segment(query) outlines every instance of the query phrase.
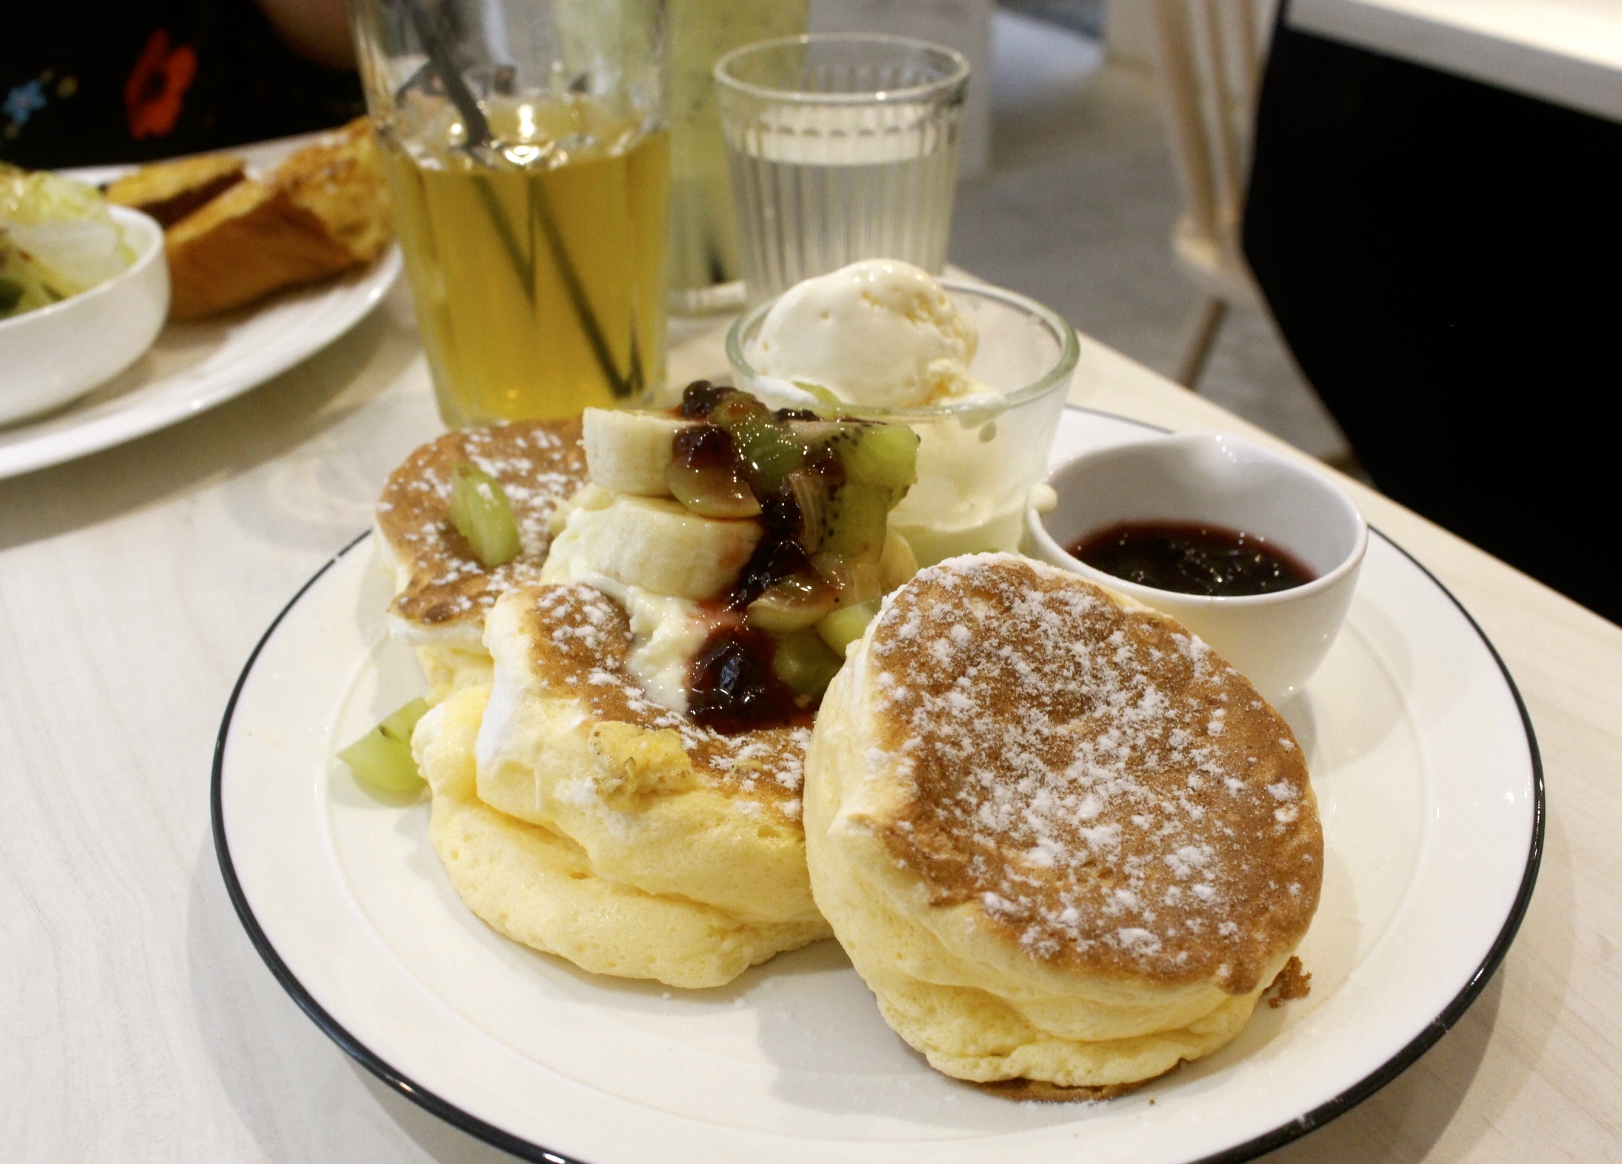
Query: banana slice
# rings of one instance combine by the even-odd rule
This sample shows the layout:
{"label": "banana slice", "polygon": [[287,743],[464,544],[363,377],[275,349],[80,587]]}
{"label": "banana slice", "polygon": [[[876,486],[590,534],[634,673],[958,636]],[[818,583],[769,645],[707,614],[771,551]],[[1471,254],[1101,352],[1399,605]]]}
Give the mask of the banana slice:
{"label": "banana slice", "polygon": [[883,590],[887,593],[904,584],[917,574],[919,568],[915,554],[906,538],[894,529],[888,529],[881,556],[878,564]]}
{"label": "banana slice", "polygon": [[554,541],[540,579],[545,583],[580,579],[582,571],[593,571],[660,595],[695,600],[714,598],[728,587],[748,560],[763,532],[759,523],[748,520],[722,520],[698,517],[673,500],[621,495],[605,508],[574,510],[563,533]]}
{"label": "banana slice", "polygon": [[670,496],[671,491],[666,482],[666,471],[673,458],[673,438],[678,430],[694,423],[657,413],[602,410],[587,408],[583,415],[583,441],[591,481],[614,493],[654,497]]}

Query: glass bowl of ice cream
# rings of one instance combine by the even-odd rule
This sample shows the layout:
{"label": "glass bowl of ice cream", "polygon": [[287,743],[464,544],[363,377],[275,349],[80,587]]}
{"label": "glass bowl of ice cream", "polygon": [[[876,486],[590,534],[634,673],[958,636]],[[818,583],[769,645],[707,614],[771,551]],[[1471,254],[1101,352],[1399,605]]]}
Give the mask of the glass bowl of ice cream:
{"label": "glass bowl of ice cream", "polygon": [[957,554],[1018,548],[1029,489],[1041,479],[1079,351],[1076,333],[1066,320],[1032,300],[990,285],[954,278],[935,279],[918,268],[894,260],[867,260],[804,282],[744,314],[728,332],[727,351],[737,384],[773,406],[906,424],[918,432],[917,482],[890,515],[891,527],[906,536],[921,565]]}

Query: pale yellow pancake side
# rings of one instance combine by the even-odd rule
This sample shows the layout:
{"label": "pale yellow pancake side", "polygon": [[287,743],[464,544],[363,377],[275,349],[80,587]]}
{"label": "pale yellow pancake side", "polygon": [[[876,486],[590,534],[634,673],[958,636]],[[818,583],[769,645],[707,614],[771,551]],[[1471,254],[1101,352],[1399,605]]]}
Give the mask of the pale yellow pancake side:
{"label": "pale yellow pancake side", "polygon": [[478,794],[485,803],[521,820],[546,827],[582,847],[595,874],[654,894],[679,896],[754,922],[821,925],[806,873],[799,795],[807,731],[778,727],[723,737],[648,699],[624,666],[631,642],[627,617],[613,601],[589,586],[523,586],[502,597],[487,617],[486,643],[495,662],[493,695],[478,740]]}
{"label": "pale yellow pancake side", "polygon": [[815,898],[894,1029],[944,1073],[979,1082],[1024,1079],[1065,1087],[1108,1087],[1139,1082],[1217,1049],[1238,1032],[1303,935],[1318,896],[1322,849],[1314,798],[1289,728],[1241,678],[1173,622],[1070,576],[1008,555],[951,560],[931,568],[890,598],[825,695],[807,760],[806,817],[808,856]]}
{"label": "pale yellow pancake side", "polygon": [[771,923],[745,922],[721,910],[676,896],[657,896],[598,875],[580,846],[545,828],[517,820],[490,807],[476,796],[475,743],[489,692],[477,687],[458,690],[423,718],[413,738],[414,751],[433,791],[430,839],[460,897],[478,917],[508,937],[543,952],[558,955],[590,972],[655,980],[682,988],[722,986],[752,965],[827,934],[823,920]]}

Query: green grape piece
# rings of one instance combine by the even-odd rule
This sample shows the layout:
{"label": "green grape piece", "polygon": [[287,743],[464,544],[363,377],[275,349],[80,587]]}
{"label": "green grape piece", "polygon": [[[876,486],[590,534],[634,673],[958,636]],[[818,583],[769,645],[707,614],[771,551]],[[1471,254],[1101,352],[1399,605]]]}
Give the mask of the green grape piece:
{"label": "green grape piece", "polygon": [[811,627],[833,610],[837,597],[833,589],[819,579],[795,574],[772,583],[747,609],[746,620],[750,626],[779,635]]}
{"label": "green grape piece", "polygon": [[802,630],[782,638],[777,645],[772,662],[773,671],[783,682],[800,695],[819,697],[842,665],[842,656],[831,650],[815,632]]}
{"label": "green grape piece", "polygon": [[338,753],[338,758],[349,767],[357,782],[369,791],[391,797],[399,797],[421,791],[424,784],[408,744],[389,736],[380,725]]}
{"label": "green grape piece", "polygon": [[816,624],[816,632],[823,642],[842,657],[847,646],[861,637],[867,626],[879,611],[880,601],[876,599],[835,609]]}
{"label": "green grape piece", "polygon": [[517,556],[522,546],[518,527],[507,498],[499,482],[469,462],[462,462],[453,469],[450,504],[450,517],[453,525],[467,541],[482,564],[488,568],[504,564]]}
{"label": "green grape piece", "polygon": [[749,418],[769,418],[769,411],[765,405],[752,395],[740,390],[726,395],[712,407],[707,418],[709,423],[731,430],[743,423]]}
{"label": "green grape piece", "polygon": [[730,467],[709,465],[693,466],[677,459],[666,468],[666,481],[676,499],[690,511],[699,516],[722,519],[752,518],[761,512],[761,506],[747,484],[739,479]]}

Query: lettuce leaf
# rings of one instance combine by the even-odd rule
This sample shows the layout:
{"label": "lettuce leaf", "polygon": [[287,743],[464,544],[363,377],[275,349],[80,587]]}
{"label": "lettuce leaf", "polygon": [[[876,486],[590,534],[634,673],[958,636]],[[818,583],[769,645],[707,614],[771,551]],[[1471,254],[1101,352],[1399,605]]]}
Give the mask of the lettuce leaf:
{"label": "lettuce leaf", "polygon": [[[0,246],[4,264],[0,272],[7,285],[0,286],[0,313],[14,315],[89,289],[126,269],[136,258],[99,192],[86,184],[45,172],[29,172],[0,164]],[[16,301],[10,309],[3,306],[9,297]],[[40,295],[55,296],[41,303]]]}

